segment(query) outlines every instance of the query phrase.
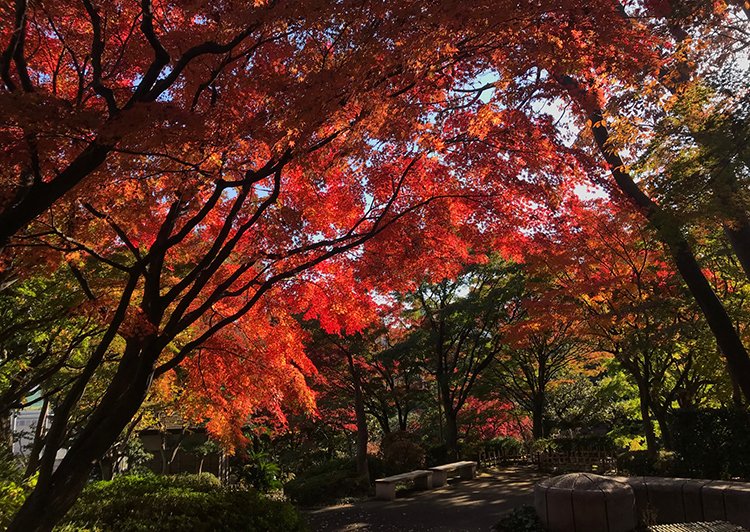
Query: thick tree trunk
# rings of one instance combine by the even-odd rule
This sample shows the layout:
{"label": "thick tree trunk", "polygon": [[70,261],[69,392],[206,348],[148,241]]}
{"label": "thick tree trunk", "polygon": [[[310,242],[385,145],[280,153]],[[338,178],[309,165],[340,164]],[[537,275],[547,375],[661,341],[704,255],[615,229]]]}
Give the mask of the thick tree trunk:
{"label": "thick tree trunk", "polygon": [[360,373],[354,362],[352,354],[346,351],[354,392],[354,400],[356,424],[357,428],[356,449],[356,466],[358,475],[365,478],[369,481],[369,473],[367,449],[369,438],[364,400],[362,392],[361,379]]}
{"label": "thick tree trunk", "polygon": [[399,429],[401,431],[406,431],[408,425],[407,421],[408,415],[408,411],[403,408],[397,400],[396,405],[397,414]]}
{"label": "thick tree trunk", "polygon": [[39,464],[39,457],[44,444],[44,438],[46,427],[49,404],[49,398],[45,398],[40,411],[35,429],[33,443],[30,452],[24,476],[26,478],[30,477],[36,470]]}
{"label": "thick tree trunk", "polygon": [[103,481],[107,481],[111,480],[114,476],[114,461],[112,457],[107,456],[99,460],[98,464],[100,469],[101,477]]}
{"label": "thick tree trunk", "polygon": [[445,416],[446,425],[445,430],[445,442],[449,459],[456,460],[459,458],[458,431],[458,427],[457,414],[451,409],[445,409]]}
{"label": "thick tree trunk", "polygon": [[391,432],[390,422],[389,421],[387,412],[383,410],[379,415],[375,416],[377,420],[383,434],[390,434]]}
{"label": "thick tree trunk", "polygon": [[612,175],[620,191],[634,203],[657,231],[660,239],[668,248],[678,270],[705,317],[727,362],[731,374],[736,380],[746,399],[750,397],[750,357],[728,313],[705,276],[688,242],[678,221],[670,214],[662,209],[648,196],[625,170],[624,162],[610,145],[608,132],[596,97],[585,89],[575,80],[568,76],[557,76],[558,81],[565,87],[586,113],[596,143],[604,158],[610,167]]}
{"label": "thick tree trunk", "polygon": [[[99,404],[89,417],[87,423],[71,445],[59,466],[51,475],[40,475],[40,481],[15,516],[8,529],[9,532],[50,532],[74,503],[87,481],[91,470],[95,464],[115,442],[136,413],[145,397],[151,381],[155,357],[140,351],[133,356],[124,355],[110,386]],[[48,453],[56,453],[56,448],[45,449],[45,459]]]}
{"label": "thick tree trunk", "polygon": [[663,445],[666,450],[670,450],[674,449],[674,444],[669,423],[667,409],[662,406],[654,404],[652,409],[661,433]]}
{"label": "thick tree trunk", "polygon": [[651,417],[651,404],[650,391],[646,383],[641,380],[638,383],[640,414],[641,412],[644,434],[646,439],[647,451],[648,456],[652,459],[656,458],[658,446],[654,429]]}
{"label": "thick tree trunk", "polygon": [[544,424],[544,413],[545,403],[543,395],[533,398],[532,415],[532,435],[535,440],[545,437]]}
{"label": "thick tree trunk", "polygon": [[448,376],[444,374],[442,363],[438,367],[437,381],[438,379],[438,392],[439,404],[442,409],[445,422],[445,426],[444,431],[441,430],[449,459],[458,459],[459,454],[458,443],[458,423],[457,418],[458,414],[453,404],[451,397]]}
{"label": "thick tree trunk", "polygon": [[731,372],[729,371],[730,380],[732,385],[732,402],[735,407],[739,409],[743,408],[743,397],[741,389],[737,380]]}
{"label": "thick tree trunk", "polygon": [[724,225],[724,232],[734,251],[740,264],[749,280],[750,280],[750,221],[746,215],[736,220],[738,225],[728,226]]}

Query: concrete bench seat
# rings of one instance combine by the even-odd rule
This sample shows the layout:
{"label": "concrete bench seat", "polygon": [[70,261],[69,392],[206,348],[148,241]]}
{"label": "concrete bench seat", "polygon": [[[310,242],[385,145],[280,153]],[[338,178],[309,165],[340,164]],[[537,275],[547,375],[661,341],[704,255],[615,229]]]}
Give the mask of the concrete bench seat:
{"label": "concrete bench seat", "polygon": [[475,479],[477,463],[473,461],[462,461],[429,468],[429,469],[433,474],[433,486],[438,487],[447,483],[448,474],[456,472],[463,479]]}
{"label": "concrete bench seat", "polygon": [[433,472],[426,470],[418,470],[375,480],[376,498],[386,500],[395,500],[396,485],[408,482],[413,482],[415,487],[419,489],[432,489]]}

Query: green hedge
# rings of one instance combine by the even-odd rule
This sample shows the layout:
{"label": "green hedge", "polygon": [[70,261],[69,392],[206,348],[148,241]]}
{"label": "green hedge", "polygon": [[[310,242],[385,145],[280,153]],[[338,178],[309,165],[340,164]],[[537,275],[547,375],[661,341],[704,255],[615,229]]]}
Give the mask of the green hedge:
{"label": "green hedge", "polygon": [[312,468],[302,473],[296,478],[286,483],[284,487],[285,494],[296,503],[308,506],[317,505],[349,497],[358,497],[367,495],[370,486],[366,479],[358,475],[353,461],[346,459],[336,459]]}
{"label": "green hedge", "polygon": [[88,528],[109,532],[129,532],[154,531],[167,532],[190,531],[195,532],[224,531],[229,532],[282,531],[302,531],[306,528],[298,512],[289,503],[267,499],[254,491],[225,489],[212,474],[196,475],[160,476],[120,476],[111,481],[91,483],[85,490],[62,524],[73,530],[77,528]]}
{"label": "green hedge", "polygon": [[725,479],[738,477],[750,481],[750,418],[748,412],[736,409],[704,409],[702,410],[680,410],[675,413],[672,423],[672,428],[675,451],[678,457],[678,471],[680,475],[696,478]]}

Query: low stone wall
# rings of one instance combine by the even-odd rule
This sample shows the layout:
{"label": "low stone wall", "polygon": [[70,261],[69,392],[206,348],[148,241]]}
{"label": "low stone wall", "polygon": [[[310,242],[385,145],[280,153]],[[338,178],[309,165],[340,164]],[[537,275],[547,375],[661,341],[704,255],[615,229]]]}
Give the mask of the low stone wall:
{"label": "low stone wall", "polygon": [[548,479],[535,484],[535,507],[542,523],[549,532],[632,532],[636,525],[635,497],[632,488],[627,484],[608,477],[585,473],[572,473]]}
{"label": "low stone wall", "polygon": [[639,523],[644,524],[665,524],[701,521],[727,521],[750,529],[750,484],[746,483],[692,479],[652,477],[615,477],[632,487],[635,497]]}
{"label": "low stone wall", "polygon": [[551,478],[538,483],[535,487],[535,506],[539,517],[549,532],[632,532],[637,525],[651,525],[695,522],[725,521],[750,529],[750,483],[655,477],[606,477],[585,473],[574,473]]}

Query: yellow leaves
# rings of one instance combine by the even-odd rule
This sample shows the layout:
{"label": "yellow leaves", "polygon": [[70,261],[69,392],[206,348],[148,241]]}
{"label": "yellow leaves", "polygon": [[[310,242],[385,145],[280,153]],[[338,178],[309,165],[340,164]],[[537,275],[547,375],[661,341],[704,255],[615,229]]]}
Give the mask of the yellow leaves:
{"label": "yellow leaves", "polygon": [[556,48],[561,51],[565,46],[565,44],[563,40],[559,37],[553,34],[549,34],[548,37],[549,42]]}
{"label": "yellow leaves", "polygon": [[208,160],[209,166],[219,169],[222,165],[222,157],[221,153],[217,152],[213,152],[209,157]]}
{"label": "yellow leaves", "polygon": [[83,259],[83,255],[81,251],[69,251],[64,254],[64,258],[67,263],[74,265],[79,265]]}
{"label": "yellow leaves", "polygon": [[472,117],[468,127],[468,132],[470,135],[479,139],[485,139],[491,129],[504,123],[502,116],[495,110],[493,104],[486,104],[481,106],[473,117]]}

